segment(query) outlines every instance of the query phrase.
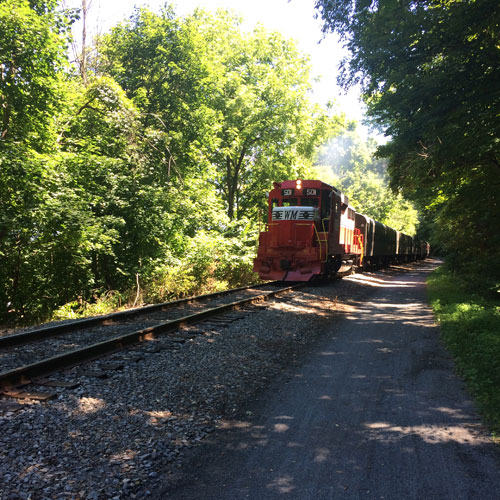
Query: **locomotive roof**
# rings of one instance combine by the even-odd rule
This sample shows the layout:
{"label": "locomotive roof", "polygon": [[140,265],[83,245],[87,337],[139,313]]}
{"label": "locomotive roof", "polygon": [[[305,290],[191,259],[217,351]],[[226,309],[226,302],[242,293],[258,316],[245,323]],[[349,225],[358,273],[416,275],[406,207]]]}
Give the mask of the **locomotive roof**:
{"label": "locomotive roof", "polygon": [[[325,189],[330,189],[338,191],[336,188],[321,181],[317,180],[301,180],[302,187]],[[297,180],[286,180],[279,182],[274,182],[274,188],[277,189],[295,188],[296,186]]]}

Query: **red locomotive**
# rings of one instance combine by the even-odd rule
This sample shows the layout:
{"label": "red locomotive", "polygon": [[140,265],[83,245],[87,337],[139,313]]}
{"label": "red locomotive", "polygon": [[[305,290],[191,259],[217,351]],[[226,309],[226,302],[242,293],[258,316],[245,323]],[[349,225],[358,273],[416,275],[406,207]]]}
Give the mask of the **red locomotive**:
{"label": "red locomotive", "polygon": [[428,244],[419,242],[413,237],[406,235],[368,217],[358,213],[349,205],[347,197],[334,187],[317,180],[274,182],[274,189],[269,193],[267,230],[260,233],[258,253],[254,263],[254,271],[258,273],[263,280],[307,281],[316,276],[330,276],[368,265],[386,265],[395,260],[406,261],[427,257],[429,250]]}

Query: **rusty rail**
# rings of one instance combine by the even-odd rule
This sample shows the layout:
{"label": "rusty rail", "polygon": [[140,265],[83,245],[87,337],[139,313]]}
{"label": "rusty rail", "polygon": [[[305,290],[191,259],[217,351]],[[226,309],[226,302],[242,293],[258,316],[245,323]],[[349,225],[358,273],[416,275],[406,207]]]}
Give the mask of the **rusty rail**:
{"label": "rusty rail", "polygon": [[0,349],[22,345],[29,342],[40,340],[50,337],[72,332],[89,327],[111,322],[118,321],[154,312],[171,308],[181,304],[186,304],[219,297],[252,288],[257,288],[273,284],[278,282],[268,282],[213,293],[190,297],[169,302],[161,303],[95,317],[72,321],[61,324],[44,327],[29,331],[0,337]]}
{"label": "rusty rail", "polygon": [[116,337],[37,362],[14,369],[0,374],[0,391],[7,391],[13,388],[28,384],[34,379],[47,376],[53,373],[106,355],[138,342],[153,339],[157,335],[164,334],[175,331],[184,326],[190,325],[206,319],[255,302],[267,300],[279,294],[306,286],[307,282],[297,284],[249,298],[244,299],[179,318],[151,327]]}

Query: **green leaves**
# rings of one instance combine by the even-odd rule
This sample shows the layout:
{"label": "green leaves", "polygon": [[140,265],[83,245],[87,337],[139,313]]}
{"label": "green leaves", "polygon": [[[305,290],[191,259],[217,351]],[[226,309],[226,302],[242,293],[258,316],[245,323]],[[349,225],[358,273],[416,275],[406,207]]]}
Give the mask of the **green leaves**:
{"label": "green leaves", "polygon": [[61,27],[55,14],[49,8],[41,13],[34,12],[27,0],[2,0],[0,4],[0,66],[0,151],[6,143],[22,142],[37,149],[45,149],[50,141],[53,130],[52,116],[59,108],[57,94],[61,75],[60,71],[65,65],[65,40],[59,31]]}
{"label": "green leaves", "polygon": [[124,92],[114,80],[108,77],[99,77],[90,82],[89,86],[77,93],[71,95],[72,101],[68,105],[68,120],[65,125],[65,129],[59,140],[64,148],[73,151],[84,151],[109,157],[124,158],[131,154],[136,143],[137,128],[139,127],[138,113],[131,101],[127,99]]}
{"label": "green leaves", "polygon": [[0,0],[0,127],[0,257],[0,321],[31,322],[49,318],[52,311],[90,310],[85,302],[116,303],[113,298],[100,301],[99,297],[124,297],[139,282],[146,298],[166,300],[170,296],[237,285],[254,277],[251,271],[257,233],[257,215],[274,180],[305,175],[314,163],[319,145],[342,127],[342,121],[308,102],[309,78],[308,61],[289,40],[259,28],[251,33],[241,32],[239,19],[224,11],[212,16],[200,10],[184,18],[177,18],[170,6],[155,14],[146,9],[136,9],[131,17],[97,40],[82,81],[66,68],[65,38],[75,12],[56,12],[56,1]]}
{"label": "green leaves", "polygon": [[242,33],[239,27],[240,19],[222,11],[213,16],[199,10],[181,21],[165,14],[157,16],[146,10],[138,10],[130,22],[117,27],[107,39],[105,51],[111,73],[123,86],[128,94],[141,108],[143,125],[157,128],[160,120],[169,139],[168,147],[183,178],[196,172],[215,186],[223,199],[230,219],[255,214],[255,205],[276,179],[295,176],[314,160],[317,148],[325,137],[334,132],[338,123],[308,101],[309,72],[307,59],[298,53],[293,43],[285,40],[278,33],[269,33],[259,27],[252,33]]}
{"label": "green leaves", "polygon": [[371,118],[392,138],[389,143],[379,148],[378,156],[387,158],[392,187],[431,211],[425,218],[434,243],[449,253],[457,266],[479,265],[496,255],[499,242],[491,228],[500,215],[499,201],[500,147],[500,48],[498,41],[500,34],[500,5],[495,0],[460,0],[445,2],[434,0],[399,2],[380,0],[369,5],[361,1],[342,0],[338,2],[317,1],[326,28],[339,31],[345,38],[351,57],[344,64],[342,81],[347,85],[360,80]]}
{"label": "green leaves", "polygon": [[[419,221],[417,211],[411,202],[404,200],[402,196],[391,191],[389,187],[386,172],[386,162],[372,158],[377,144],[372,140],[362,141],[355,131],[351,131],[334,138],[320,157],[321,166],[330,170],[331,182],[349,197],[349,202],[359,212],[364,214],[407,234],[415,235]],[[320,173],[318,177],[325,178]]]}

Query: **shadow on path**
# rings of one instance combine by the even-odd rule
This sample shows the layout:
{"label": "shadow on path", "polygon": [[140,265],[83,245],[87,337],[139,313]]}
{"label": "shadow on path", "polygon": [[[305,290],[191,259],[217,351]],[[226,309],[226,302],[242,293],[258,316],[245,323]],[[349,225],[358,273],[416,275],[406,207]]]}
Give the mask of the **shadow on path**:
{"label": "shadow on path", "polygon": [[262,397],[247,408],[247,418],[225,422],[207,443],[194,450],[185,473],[176,478],[166,478],[165,490],[157,493],[159,498],[184,499],[386,499],[454,499],[500,499],[500,457],[498,449],[481,426],[473,404],[464,392],[462,383],[453,372],[453,363],[439,342],[439,330],[425,301],[425,278],[437,264],[431,262],[403,274],[354,275],[348,279],[376,288],[369,301],[354,304],[341,320],[332,325],[315,351],[310,353],[304,365],[295,369],[287,380],[275,381]]}

